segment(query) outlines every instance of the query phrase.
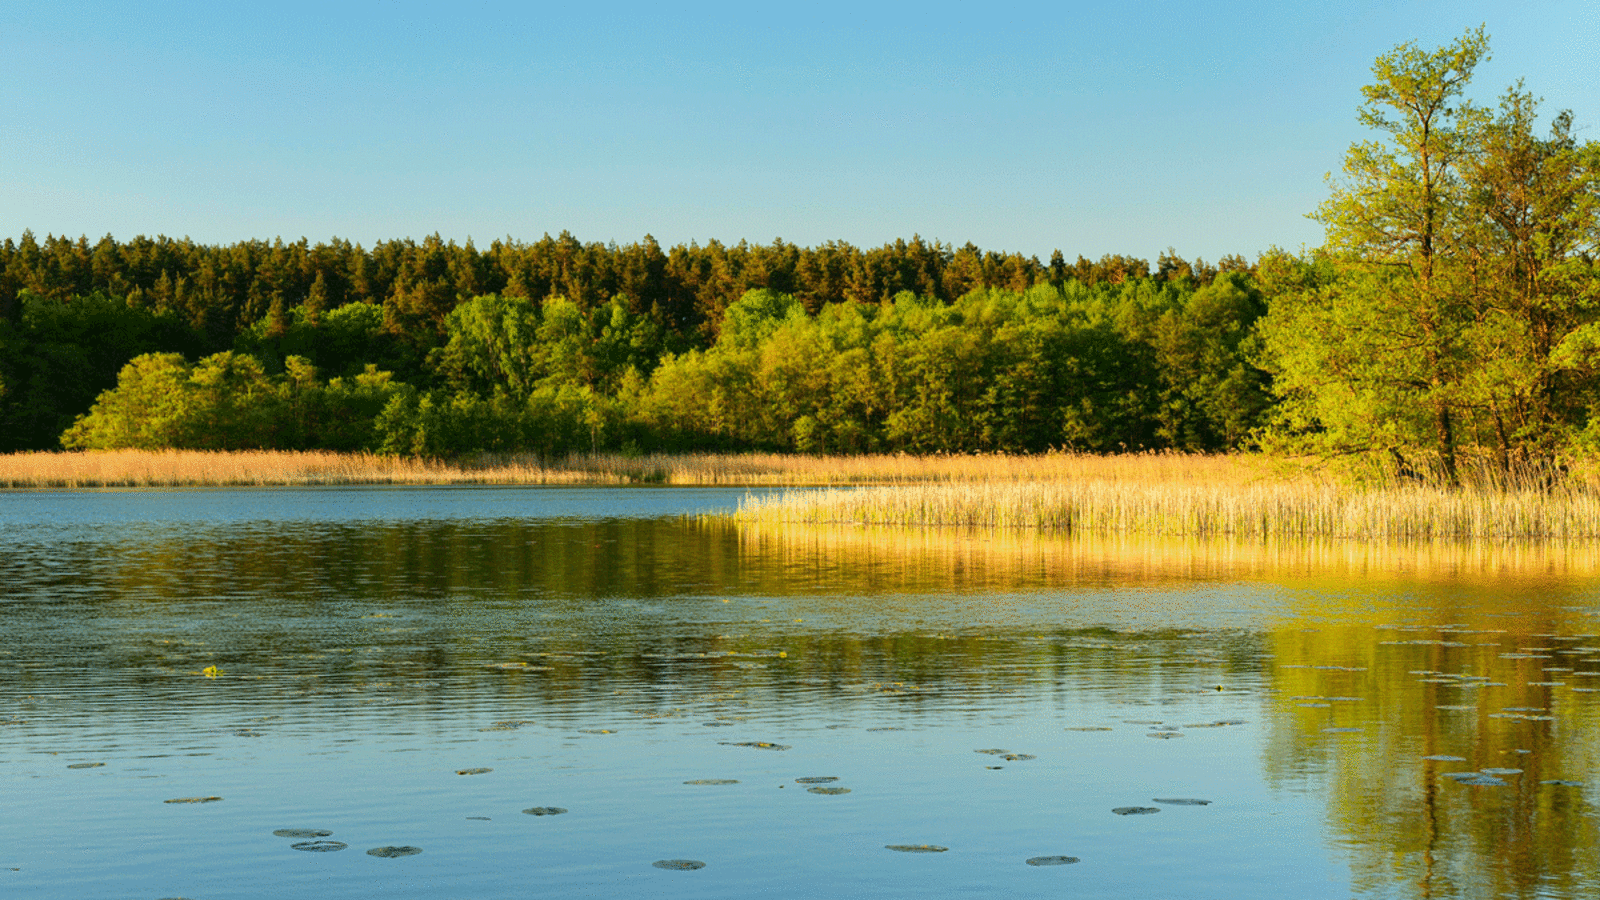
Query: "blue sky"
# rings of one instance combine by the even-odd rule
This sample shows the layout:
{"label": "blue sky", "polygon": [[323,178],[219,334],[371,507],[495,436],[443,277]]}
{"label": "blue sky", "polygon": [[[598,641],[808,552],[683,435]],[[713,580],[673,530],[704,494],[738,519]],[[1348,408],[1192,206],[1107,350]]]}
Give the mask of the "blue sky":
{"label": "blue sky", "polygon": [[0,10],[0,51],[9,64],[0,99],[0,234],[186,235],[207,243],[271,237],[372,241],[434,233],[483,245],[500,236],[528,240],[567,229],[584,241],[787,241],[807,245],[837,239],[868,247],[910,235],[1031,254],[1155,256],[1170,245],[1187,258],[1319,245],[1321,228],[1308,220],[1349,143],[1367,137],[1354,117],[1374,57],[1407,40],[1438,47],[1483,22],[1492,36],[1493,60],[1479,67],[1471,94],[1488,104],[1518,77],[1554,111],[1570,107],[1585,139],[1600,136],[1600,4],[1562,0],[1530,6],[1498,2],[1219,3],[1064,4],[758,4],[681,6],[388,3],[13,3]]}

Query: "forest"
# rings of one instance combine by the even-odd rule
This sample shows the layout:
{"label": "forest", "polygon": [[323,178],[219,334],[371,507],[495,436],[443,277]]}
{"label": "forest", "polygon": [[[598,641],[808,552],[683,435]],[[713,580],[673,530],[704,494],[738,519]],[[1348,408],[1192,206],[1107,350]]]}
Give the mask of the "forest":
{"label": "forest", "polygon": [[584,243],[569,234],[478,246],[429,237],[362,245],[251,240],[220,246],[164,237],[90,240],[25,232],[0,244],[0,450],[145,448],[365,450],[397,455],[754,450],[803,453],[1271,450],[1380,461],[1396,470],[1453,484],[1465,459],[1504,468],[1561,469],[1600,447],[1600,145],[1579,139],[1570,113],[1540,119],[1538,100],[1516,83],[1491,107],[1465,96],[1472,71],[1489,50],[1481,28],[1433,51],[1405,43],[1377,60],[1357,116],[1378,136],[1352,146],[1314,217],[1327,228],[1327,244],[1313,250],[1187,261],[1170,249],[1155,261],[1129,256],[1047,260],[918,238],[862,249],[843,242],[681,245]]}

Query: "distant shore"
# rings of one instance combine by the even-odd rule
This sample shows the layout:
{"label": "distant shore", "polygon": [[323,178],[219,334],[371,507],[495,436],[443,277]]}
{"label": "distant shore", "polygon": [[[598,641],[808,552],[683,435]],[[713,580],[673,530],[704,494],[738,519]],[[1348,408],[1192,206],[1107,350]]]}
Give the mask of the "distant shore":
{"label": "distant shore", "polygon": [[546,460],[530,455],[478,455],[450,461],[359,453],[316,451],[243,451],[239,452],[118,450],[0,454],[0,488],[44,489],[391,484],[622,485],[634,484],[783,486],[788,485],[882,485],[993,481],[1016,482],[1082,480],[1118,482],[1240,482],[1276,477],[1263,457],[1162,453],[1102,455],[1059,452],[1033,455],[914,455],[898,454],[818,456],[786,454],[586,454]]}

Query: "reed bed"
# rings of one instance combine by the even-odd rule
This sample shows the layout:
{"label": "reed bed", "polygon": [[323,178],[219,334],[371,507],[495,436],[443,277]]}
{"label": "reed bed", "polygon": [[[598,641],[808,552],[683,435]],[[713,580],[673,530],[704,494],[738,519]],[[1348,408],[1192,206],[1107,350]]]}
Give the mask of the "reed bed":
{"label": "reed bed", "polygon": [[1600,536],[1600,492],[1581,486],[1545,491],[1450,490],[1419,485],[1356,489],[1314,479],[1285,479],[1238,483],[1142,483],[1123,481],[1068,481],[926,485],[840,489],[791,490],[765,498],[745,498],[735,516],[742,522],[761,524],[837,524],[1039,530],[1067,534],[1102,533],[1259,539],[1321,537],[1375,541],[1456,540],[1589,540]]}
{"label": "reed bed", "polygon": [[450,462],[414,458],[326,452],[254,451],[232,452],[119,450],[80,452],[43,452],[0,455],[0,488],[51,488],[375,484],[543,484],[820,485],[948,483],[1089,480],[1119,483],[1244,483],[1272,475],[1263,458],[1234,455],[1194,455],[1155,453],[1102,456],[1061,452],[1035,455],[911,455],[809,456],[774,454],[579,455],[548,461],[525,455],[480,455]]}

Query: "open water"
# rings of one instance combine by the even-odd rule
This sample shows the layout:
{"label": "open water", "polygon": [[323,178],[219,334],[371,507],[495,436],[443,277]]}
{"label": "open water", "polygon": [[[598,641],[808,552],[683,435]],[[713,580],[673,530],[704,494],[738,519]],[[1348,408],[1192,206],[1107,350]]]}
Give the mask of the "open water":
{"label": "open water", "polygon": [[1600,894],[1600,553],[1592,548],[1277,546],[828,529],[758,532],[698,516],[734,506],[744,489],[315,488],[311,489],[0,493],[0,898],[167,898],[838,897],[1590,897]]}

